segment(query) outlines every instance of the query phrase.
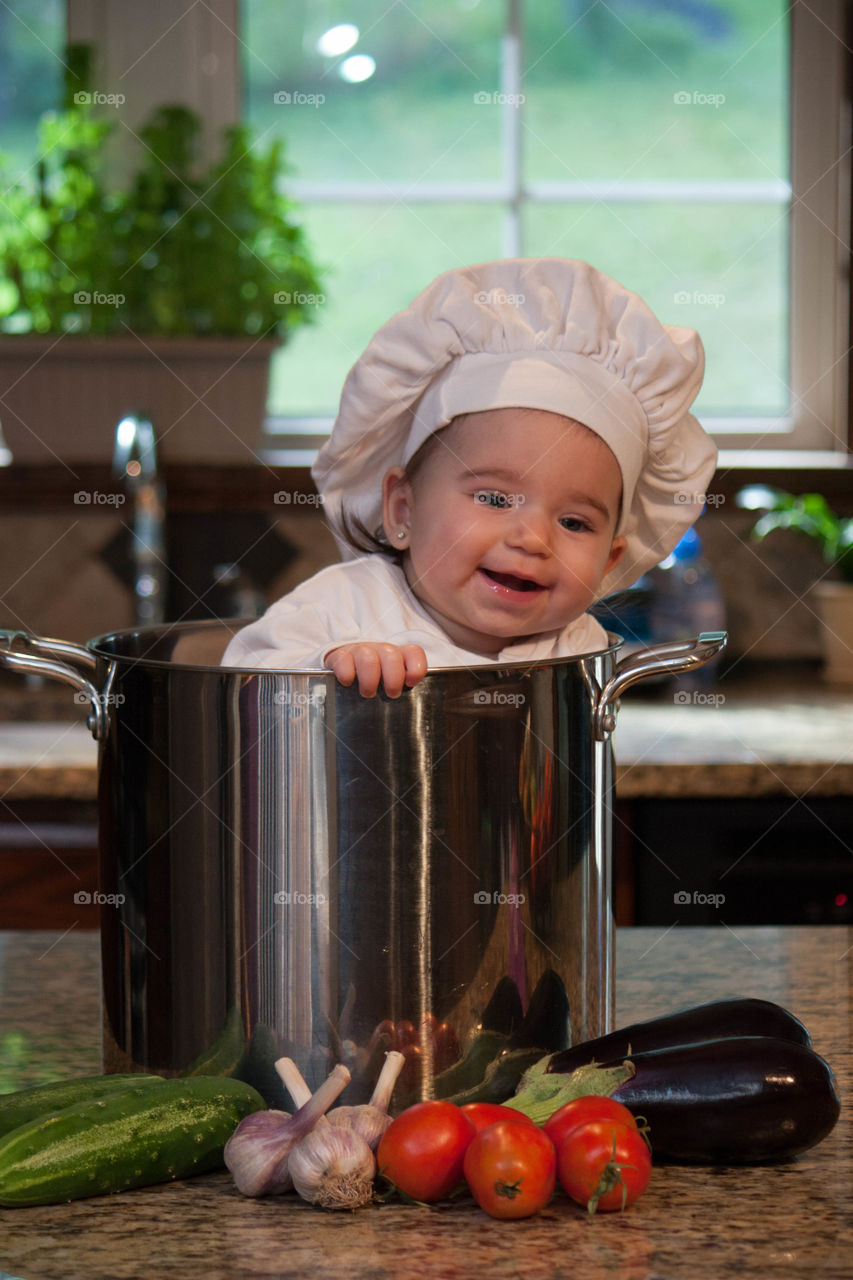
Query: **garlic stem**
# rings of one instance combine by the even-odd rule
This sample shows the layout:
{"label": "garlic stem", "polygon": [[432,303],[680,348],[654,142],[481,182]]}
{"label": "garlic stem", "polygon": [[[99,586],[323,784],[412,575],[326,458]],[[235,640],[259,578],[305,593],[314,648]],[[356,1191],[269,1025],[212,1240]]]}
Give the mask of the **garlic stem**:
{"label": "garlic stem", "polygon": [[387,1112],[396,1082],[405,1064],[405,1056],[398,1051],[392,1050],[387,1055],[372,1095],[368,1105],[372,1106],[383,1112]]}
{"label": "garlic stem", "polygon": [[349,1082],[351,1078],[349,1070],[342,1064],[338,1064],[313,1095],[301,1077],[303,1088],[302,1092],[307,1092],[307,1098],[294,1115],[291,1122],[295,1132],[299,1131],[300,1137],[309,1132],[314,1126],[319,1118],[325,1114]]}
{"label": "garlic stem", "polygon": [[362,1105],[337,1107],[328,1114],[327,1121],[332,1125],[357,1132],[367,1143],[371,1150],[375,1152],[386,1130],[392,1122],[387,1109],[397,1079],[405,1063],[405,1055],[396,1051],[390,1051],[387,1056],[370,1102]]}
{"label": "garlic stem", "polygon": [[307,1103],[312,1097],[311,1091],[292,1058],[282,1057],[275,1062],[275,1070],[284,1084],[297,1108],[301,1107]]}

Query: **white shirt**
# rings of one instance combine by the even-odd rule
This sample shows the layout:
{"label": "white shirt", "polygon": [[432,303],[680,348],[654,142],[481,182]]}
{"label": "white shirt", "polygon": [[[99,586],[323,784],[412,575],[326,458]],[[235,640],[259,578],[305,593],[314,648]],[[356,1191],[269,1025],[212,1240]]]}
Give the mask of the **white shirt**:
{"label": "white shirt", "polygon": [[243,628],[230,642],[221,661],[224,666],[274,668],[324,668],[326,654],[338,646],[361,641],[389,642],[396,645],[415,644],[424,649],[429,667],[468,666],[575,656],[608,647],[607,631],[587,613],[564,628],[507,644],[494,658],[456,646],[413,594],[401,568],[387,556],[376,553],[325,568],[271,606],[263,617]]}

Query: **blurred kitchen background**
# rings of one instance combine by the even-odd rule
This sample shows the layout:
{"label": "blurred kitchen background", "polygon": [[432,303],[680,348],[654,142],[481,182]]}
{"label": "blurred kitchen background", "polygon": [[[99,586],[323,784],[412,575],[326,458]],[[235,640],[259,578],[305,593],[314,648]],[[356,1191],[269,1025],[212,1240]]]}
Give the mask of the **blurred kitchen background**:
{"label": "blurred kitchen background", "polygon": [[[335,0],[150,0],[10,0],[0,7],[0,122],[4,157],[0,228],[0,626],[78,641],[148,620],[252,615],[337,556],[307,469],[332,420],[345,374],[377,327],[444,269],[506,255],[582,257],[639,292],[665,322],[698,328],[706,345],[707,377],[695,412],[718,439],[722,455],[694,541],[617,606],[612,625],[635,644],[724,624],[730,635],[724,661],[698,686],[663,684],[625,698],[617,733],[616,900],[624,923],[786,922],[851,919],[853,835],[853,675],[841,671],[853,642],[829,624],[843,658],[827,662],[818,585],[844,583],[843,541],[853,509],[849,446],[850,6],[840,0],[435,0],[422,4]],[[69,690],[0,672],[0,882],[4,887],[3,925],[95,922],[69,906],[68,871],[92,883],[94,860],[94,752],[57,756],[37,728],[83,721]],[[819,494],[838,521],[826,537],[803,517],[757,541],[751,530],[778,500],[774,493]],[[180,135],[145,131],[158,107],[183,106],[198,123],[197,148],[179,182]],[[225,151],[225,130],[240,123],[248,156],[283,150],[266,170]],[[100,148],[103,191],[92,196],[73,161]],[[50,229],[45,194],[67,205],[65,225]],[[222,367],[202,363],[189,342],[221,347]],[[69,226],[90,240],[66,270]],[[270,210],[263,175],[291,204]],[[137,173],[156,152],[164,163],[134,188]],[[96,121],[109,125],[95,147],[89,135]],[[254,384],[234,382],[254,362]],[[62,305],[38,308],[51,289]]]}

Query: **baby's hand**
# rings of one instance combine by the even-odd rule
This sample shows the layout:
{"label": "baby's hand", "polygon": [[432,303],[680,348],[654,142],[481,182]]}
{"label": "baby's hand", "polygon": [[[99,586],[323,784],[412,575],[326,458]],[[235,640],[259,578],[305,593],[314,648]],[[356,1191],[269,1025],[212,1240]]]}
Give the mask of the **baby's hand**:
{"label": "baby's hand", "polygon": [[381,682],[387,695],[392,698],[400,697],[403,687],[414,687],[427,672],[427,661],[424,649],[416,645],[399,646],[389,643],[359,642],[335,648],[326,655],[326,663],[341,684],[348,686],[357,680],[362,697],[374,697]]}

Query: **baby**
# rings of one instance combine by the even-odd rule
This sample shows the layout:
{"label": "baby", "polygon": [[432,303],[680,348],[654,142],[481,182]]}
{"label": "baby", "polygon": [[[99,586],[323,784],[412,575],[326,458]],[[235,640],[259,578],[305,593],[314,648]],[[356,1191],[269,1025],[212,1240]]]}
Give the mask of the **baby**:
{"label": "baby", "polygon": [[503,260],[446,273],[379,331],[347,377],[337,422],[312,471],[345,560],[315,575],[234,636],[223,658],[224,665],[259,668],[328,668],[343,685],[357,681],[361,694],[397,697],[433,667],[569,657],[607,647],[607,633],[586,611],[600,597],[631,582],[667,555],[699,514],[716,459],[716,448],[688,410],[702,382],[703,350],[695,331],[662,326],[637,296],[585,263],[559,259]]}

